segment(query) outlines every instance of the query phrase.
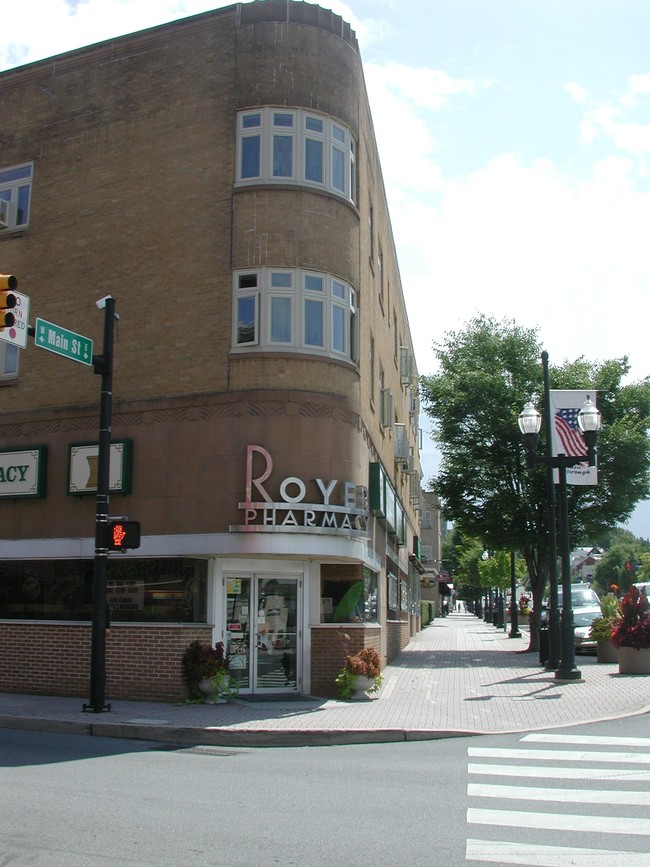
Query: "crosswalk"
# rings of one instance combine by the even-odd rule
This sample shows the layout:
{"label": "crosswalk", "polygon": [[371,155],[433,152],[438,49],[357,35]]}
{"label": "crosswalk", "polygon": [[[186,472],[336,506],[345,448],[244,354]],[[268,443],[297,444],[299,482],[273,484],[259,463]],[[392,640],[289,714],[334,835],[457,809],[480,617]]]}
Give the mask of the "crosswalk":
{"label": "crosswalk", "polygon": [[468,795],[466,861],[498,864],[535,865],[542,867],[616,867],[648,867],[650,863],[650,738],[533,733],[523,737],[515,748],[469,747],[468,752]]}

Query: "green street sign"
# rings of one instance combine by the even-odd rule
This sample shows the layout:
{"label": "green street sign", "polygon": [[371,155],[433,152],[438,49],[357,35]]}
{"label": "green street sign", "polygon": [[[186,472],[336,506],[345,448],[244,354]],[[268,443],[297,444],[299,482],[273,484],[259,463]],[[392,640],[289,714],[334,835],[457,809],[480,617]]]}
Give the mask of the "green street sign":
{"label": "green street sign", "polygon": [[75,333],[50,322],[37,318],[35,329],[35,345],[54,353],[87,365],[92,365],[93,347],[93,340]]}

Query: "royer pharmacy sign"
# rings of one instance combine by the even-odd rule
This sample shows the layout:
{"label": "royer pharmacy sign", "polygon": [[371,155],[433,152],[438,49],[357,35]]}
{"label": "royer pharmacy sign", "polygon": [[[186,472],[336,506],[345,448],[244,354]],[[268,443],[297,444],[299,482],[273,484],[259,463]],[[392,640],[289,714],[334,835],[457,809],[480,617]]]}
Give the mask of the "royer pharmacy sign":
{"label": "royer pharmacy sign", "polygon": [[4,451],[0,452],[0,498],[44,497],[46,490],[46,468],[47,450],[45,446],[39,446],[34,448]]}
{"label": "royer pharmacy sign", "polygon": [[[244,512],[244,524],[230,526],[230,532],[315,532],[369,538],[368,524],[369,514],[367,488],[350,482],[316,479],[310,481],[311,497],[318,496],[319,502],[308,501],[308,485],[298,477],[290,476],[280,482],[275,499],[268,491],[266,485],[273,471],[273,461],[269,452],[261,446],[250,444],[247,448],[246,477],[246,499],[238,505]],[[257,453],[263,460],[263,470],[254,476],[254,457]]]}

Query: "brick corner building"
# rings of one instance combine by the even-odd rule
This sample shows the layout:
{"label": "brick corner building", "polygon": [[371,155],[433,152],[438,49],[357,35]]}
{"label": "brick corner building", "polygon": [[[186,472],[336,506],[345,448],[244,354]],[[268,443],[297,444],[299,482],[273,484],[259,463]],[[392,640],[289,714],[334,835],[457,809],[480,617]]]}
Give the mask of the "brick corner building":
{"label": "brick corner building", "polygon": [[[191,640],[225,641],[231,672],[243,694],[332,694],[344,652],[373,645],[387,663],[419,627],[419,469],[417,372],[358,47],[349,25],[326,9],[293,0],[270,0],[229,6],[0,73],[0,106],[7,123],[0,135],[0,271],[16,275],[36,317],[93,340],[95,354],[101,351],[103,318],[95,302],[111,294],[119,315],[114,356],[109,512],[141,521],[142,546],[108,558],[107,694],[112,698],[174,701],[183,695],[180,655]],[[0,345],[0,691],[84,695],[89,687],[100,378],[79,359],[20,340],[5,329]]]}

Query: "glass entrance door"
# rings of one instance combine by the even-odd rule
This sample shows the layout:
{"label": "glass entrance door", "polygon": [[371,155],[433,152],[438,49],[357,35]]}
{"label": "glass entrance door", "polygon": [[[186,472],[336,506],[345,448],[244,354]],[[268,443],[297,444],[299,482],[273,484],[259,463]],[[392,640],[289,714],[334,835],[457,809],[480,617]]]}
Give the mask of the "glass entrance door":
{"label": "glass entrance door", "polygon": [[297,578],[256,576],[250,577],[227,579],[227,650],[231,677],[237,682],[241,693],[265,694],[293,692],[298,691],[299,630],[298,626],[299,598],[299,582]]}

